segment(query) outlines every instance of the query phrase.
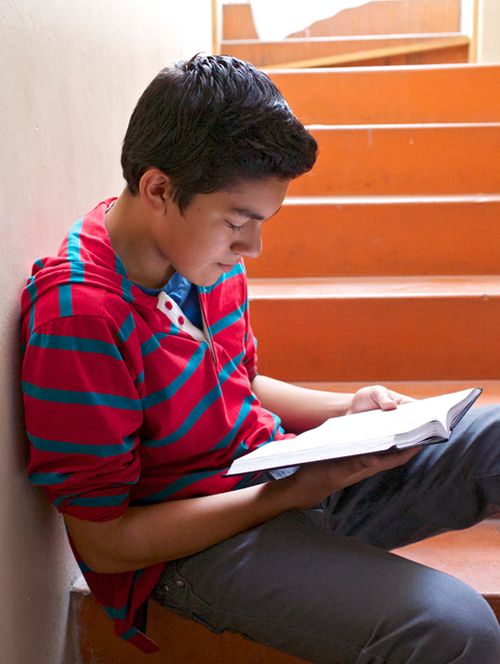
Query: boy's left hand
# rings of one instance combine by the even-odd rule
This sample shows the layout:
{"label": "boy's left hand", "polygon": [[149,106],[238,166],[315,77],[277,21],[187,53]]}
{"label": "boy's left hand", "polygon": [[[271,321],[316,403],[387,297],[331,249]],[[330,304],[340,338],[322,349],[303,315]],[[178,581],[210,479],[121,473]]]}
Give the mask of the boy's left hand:
{"label": "boy's left hand", "polygon": [[398,405],[414,401],[414,399],[408,396],[400,394],[381,385],[374,385],[361,388],[353,395],[351,405],[346,414],[351,414],[375,409],[390,410],[396,409]]}

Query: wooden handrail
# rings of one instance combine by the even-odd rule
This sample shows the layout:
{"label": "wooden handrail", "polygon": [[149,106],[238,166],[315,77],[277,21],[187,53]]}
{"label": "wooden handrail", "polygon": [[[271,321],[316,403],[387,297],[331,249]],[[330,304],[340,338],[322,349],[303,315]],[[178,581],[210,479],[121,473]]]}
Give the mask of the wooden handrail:
{"label": "wooden handrail", "polygon": [[291,62],[283,62],[265,65],[262,69],[266,70],[315,67],[339,66],[340,65],[407,54],[431,51],[461,46],[466,46],[470,44],[470,39],[466,36],[455,37],[408,45],[365,50],[351,53],[342,54]]}

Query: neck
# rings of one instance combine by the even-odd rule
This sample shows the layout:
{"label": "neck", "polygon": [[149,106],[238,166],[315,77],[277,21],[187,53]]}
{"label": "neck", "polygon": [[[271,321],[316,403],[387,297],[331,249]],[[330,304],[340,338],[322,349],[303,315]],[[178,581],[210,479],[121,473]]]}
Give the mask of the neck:
{"label": "neck", "polygon": [[161,288],[176,271],[157,250],[152,235],[152,223],[148,216],[139,196],[133,196],[126,188],[105,215],[105,224],[110,240],[113,249],[123,263],[128,278],[135,283],[150,288]]}

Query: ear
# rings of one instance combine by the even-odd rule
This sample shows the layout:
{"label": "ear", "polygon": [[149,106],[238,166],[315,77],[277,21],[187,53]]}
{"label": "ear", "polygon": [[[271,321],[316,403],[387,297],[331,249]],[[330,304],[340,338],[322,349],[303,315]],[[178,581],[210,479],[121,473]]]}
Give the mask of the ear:
{"label": "ear", "polygon": [[171,197],[172,188],[170,178],[158,168],[152,167],[144,172],[139,181],[139,195],[145,206],[154,214],[163,215],[172,202]]}

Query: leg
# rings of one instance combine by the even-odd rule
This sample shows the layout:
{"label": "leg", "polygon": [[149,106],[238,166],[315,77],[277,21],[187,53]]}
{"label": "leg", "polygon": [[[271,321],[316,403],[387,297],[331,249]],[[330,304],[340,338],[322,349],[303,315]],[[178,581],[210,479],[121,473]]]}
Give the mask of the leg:
{"label": "leg", "polygon": [[468,527],[500,510],[500,406],[471,409],[454,430],[448,443],[428,446],[406,465],[380,474],[342,491],[325,501],[332,529],[337,533],[356,537],[364,542],[389,549],[404,545],[444,531]]}
{"label": "leg", "polygon": [[336,535],[313,520],[317,512],[291,511],[263,525],[243,533],[194,556],[169,564],[154,594],[155,598],[166,606],[200,621],[216,631],[230,630],[313,662],[328,664],[446,664],[453,662],[464,664],[496,664],[500,659],[500,640],[496,621],[486,602],[466,585],[449,576],[403,559],[355,540]]}

